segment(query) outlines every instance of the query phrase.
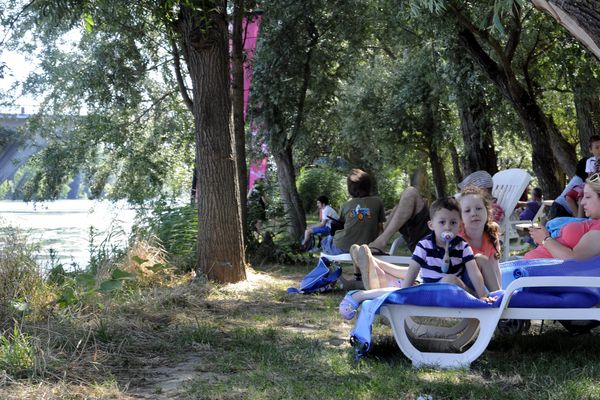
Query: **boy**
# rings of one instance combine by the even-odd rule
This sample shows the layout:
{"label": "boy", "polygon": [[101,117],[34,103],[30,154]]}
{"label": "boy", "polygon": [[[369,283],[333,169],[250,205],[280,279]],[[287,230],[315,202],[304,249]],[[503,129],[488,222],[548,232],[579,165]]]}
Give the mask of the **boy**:
{"label": "boy", "polygon": [[519,220],[532,220],[536,215],[541,207],[542,203],[542,191],[540,187],[536,187],[532,189],[531,200],[527,202],[518,202],[518,206],[524,207],[523,211],[519,215]]}
{"label": "boy", "polygon": [[[476,293],[477,297],[487,302],[494,302],[495,298],[489,297],[485,288],[483,278],[475,260],[472,249],[461,237],[457,236],[461,221],[460,204],[453,198],[443,198],[435,201],[430,208],[430,216],[429,227],[433,232],[418,243],[403,279],[401,287],[405,288],[413,285],[420,271],[424,283],[443,282],[456,284],[472,294]],[[389,292],[397,290],[396,286],[377,289],[358,291],[350,291],[344,298],[339,306],[339,312],[346,319],[352,319],[362,301],[372,299]],[[449,262],[447,272],[444,272],[446,249],[446,243],[444,237],[449,231],[453,237],[448,244]]]}
{"label": "boy", "polygon": [[337,213],[329,204],[329,200],[327,196],[322,195],[317,198],[316,204],[320,214],[319,223],[307,227],[302,244],[302,247],[306,250],[310,250],[307,245],[313,241],[311,241],[312,235],[319,234],[326,236],[331,233],[331,226],[332,218],[337,220],[339,217]]}
{"label": "boy", "polygon": [[586,165],[586,169],[585,171],[588,175],[596,172],[600,172],[600,135],[592,135],[589,140],[589,151],[594,155],[588,159]]}

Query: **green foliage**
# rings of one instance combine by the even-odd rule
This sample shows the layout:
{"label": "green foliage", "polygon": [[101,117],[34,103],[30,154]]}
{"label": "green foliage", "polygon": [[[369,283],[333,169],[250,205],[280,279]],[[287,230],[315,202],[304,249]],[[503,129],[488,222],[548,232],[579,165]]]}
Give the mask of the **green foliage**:
{"label": "green foliage", "polygon": [[198,212],[195,206],[191,205],[175,206],[162,201],[157,201],[153,206],[151,211],[145,216],[141,218],[139,225],[137,229],[142,238],[153,236],[157,237],[168,255],[169,261],[174,265],[182,270],[187,271],[193,269],[195,263],[197,247]]}
{"label": "green foliage", "polygon": [[331,167],[323,166],[302,169],[298,177],[297,182],[298,191],[304,207],[307,213],[312,213],[316,211],[316,200],[318,196],[323,195],[327,196],[331,206],[338,211],[340,207],[347,199],[348,195],[346,188],[346,176],[338,170]]}
{"label": "green foliage", "polygon": [[11,376],[18,377],[22,376],[32,369],[34,365],[35,352],[29,336],[21,331],[15,320],[12,332],[7,332],[0,334],[0,370],[3,370]]}

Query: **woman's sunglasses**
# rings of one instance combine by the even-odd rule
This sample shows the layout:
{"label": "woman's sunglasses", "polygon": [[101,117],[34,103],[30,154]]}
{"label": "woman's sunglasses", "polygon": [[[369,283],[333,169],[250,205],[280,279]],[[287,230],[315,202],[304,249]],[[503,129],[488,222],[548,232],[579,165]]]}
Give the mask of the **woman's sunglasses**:
{"label": "woman's sunglasses", "polygon": [[587,180],[591,183],[600,183],[600,173],[595,173],[591,175],[590,175]]}

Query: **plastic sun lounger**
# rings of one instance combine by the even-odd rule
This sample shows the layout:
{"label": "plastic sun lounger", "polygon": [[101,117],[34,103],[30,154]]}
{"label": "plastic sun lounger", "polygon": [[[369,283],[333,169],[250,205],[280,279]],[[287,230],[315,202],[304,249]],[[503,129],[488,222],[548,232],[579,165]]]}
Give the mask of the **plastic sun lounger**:
{"label": "plastic sun lounger", "polygon": [[529,184],[531,177],[524,169],[513,168],[497,172],[493,177],[493,184],[492,195],[496,198],[498,203],[503,209],[505,213],[504,219],[501,221],[500,226],[502,232],[503,250],[502,255],[504,261],[510,258],[510,243],[511,237],[518,238],[513,225],[519,222],[511,220],[519,199]]}
{"label": "plastic sun lounger", "polygon": [[[411,360],[414,367],[431,366],[439,368],[467,368],[486,350],[500,319],[600,320],[600,308],[596,308],[600,300],[600,256],[590,260],[557,262],[553,261],[546,265],[525,262],[523,268],[514,268],[516,278],[510,282],[504,291],[497,292],[499,299],[493,304],[484,303],[456,286],[448,284],[427,284],[399,290],[381,298],[364,302],[352,335],[355,346],[360,351],[367,351],[370,345],[370,324],[380,308],[381,314],[390,321],[395,340],[404,354]],[[428,341],[441,343],[440,348],[447,349],[449,343],[454,345],[454,351],[462,350],[476,333],[473,344],[464,351],[457,353],[442,352],[436,349],[420,350],[416,347],[414,341],[419,338],[419,326],[415,326],[413,317],[458,318],[463,320],[445,332],[445,336],[440,338],[429,337],[426,325],[423,333]],[[478,321],[478,327],[474,327],[473,321]]]}
{"label": "plastic sun lounger", "polygon": [[[403,256],[381,255],[374,255],[374,257],[383,261],[393,264],[403,265],[407,265],[411,259],[411,256]],[[345,253],[338,255],[329,255],[321,252],[321,257],[325,257],[331,261],[341,263],[352,263],[351,255],[349,253]]]}

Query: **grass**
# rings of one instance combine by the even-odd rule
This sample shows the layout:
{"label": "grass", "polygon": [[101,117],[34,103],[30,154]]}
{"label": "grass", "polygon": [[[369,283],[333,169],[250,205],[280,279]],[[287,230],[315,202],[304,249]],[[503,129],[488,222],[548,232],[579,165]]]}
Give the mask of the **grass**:
{"label": "grass", "polygon": [[36,398],[55,399],[128,399],[139,398],[164,399],[386,399],[390,398],[413,399],[430,396],[434,399],[533,399],[600,398],[600,339],[596,333],[572,337],[556,324],[547,322],[542,334],[536,328],[526,335],[510,338],[496,337],[470,370],[438,371],[431,369],[413,369],[390,336],[390,328],[383,324],[375,324],[373,351],[357,362],[347,339],[352,324],[341,319],[335,310],[344,293],[340,291],[308,296],[285,294],[286,287],[296,285],[309,266],[286,267],[271,265],[249,273],[247,282],[221,286],[183,279],[170,287],[144,287],[100,307],[50,313],[45,321],[25,321],[16,336],[33,344],[37,364],[46,366],[25,378],[0,372],[0,399]]}

